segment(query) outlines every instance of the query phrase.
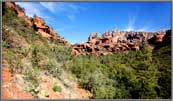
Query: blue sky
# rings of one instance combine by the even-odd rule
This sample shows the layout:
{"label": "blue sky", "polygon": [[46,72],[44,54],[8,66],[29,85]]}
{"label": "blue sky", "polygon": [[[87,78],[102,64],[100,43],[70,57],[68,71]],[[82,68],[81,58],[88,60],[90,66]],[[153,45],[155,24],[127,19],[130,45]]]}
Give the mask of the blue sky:
{"label": "blue sky", "polygon": [[25,13],[30,17],[31,17],[35,14],[45,19],[46,23],[51,27],[62,37],[63,37],[71,43],[86,42],[91,32],[94,32],[103,33],[109,30],[114,30],[116,29],[130,31],[130,30],[139,31],[158,31],[162,29],[170,29],[171,25],[171,2],[16,2],[16,4],[18,4],[25,9]]}

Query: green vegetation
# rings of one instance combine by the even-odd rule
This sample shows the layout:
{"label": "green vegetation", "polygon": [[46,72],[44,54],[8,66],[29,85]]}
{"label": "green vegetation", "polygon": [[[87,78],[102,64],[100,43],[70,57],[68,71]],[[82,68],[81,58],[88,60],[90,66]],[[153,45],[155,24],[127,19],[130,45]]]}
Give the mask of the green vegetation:
{"label": "green vegetation", "polygon": [[25,78],[23,78],[29,82],[29,86],[26,88],[24,89],[29,92],[35,97],[37,97],[37,95],[39,92],[40,91],[36,88],[39,86],[40,78],[40,69],[36,67],[32,67],[34,68],[28,69],[28,71],[26,71],[25,76]]}
{"label": "green vegetation", "polygon": [[[3,29],[2,43],[3,49],[6,53],[3,57],[3,59],[7,60],[8,67],[10,68],[12,74],[16,73],[16,70],[22,71],[23,74],[28,86],[28,87],[24,89],[29,92],[35,97],[37,98],[40,91],[38,89],[41,77],[41,73],[46,70],[47,71],[55,77],[59,78],[61,74],[63,67],[67,61],[71,58],[71,50],[69,46],[65,46],[49,39],[46,39],[37,34],[33,28],[28,26],[27,22],[22,18],[18,17],[15,13],[11,8],[5,7],[5,15],[3,15],[3,24],[2,31]],[[15,41],[17,38],[26,41],[27,44],[23,47],[24,46],[22,42],[17,42]],[[61,89],[58,85],[54,85],[54,90],[57,91],[61,91]],[[26,66],[22,65],[24,64],[28,66]],[[22,47],[17,47],[20,46]]]}
{"label": "green vegetation", "polygon": [[9,48],[9,44],[5,41],[2,41],[2,47],[5,48]]}
{"label": "green vegetation", "polygon": [[62,88],[56,83],[55,82],[52,89],[56,92],[61,92],[62,90]]}
{"label": "green vegetation", "polygon": [[40,76],[40,72],[39,68],[34,67],[34,69],[33,67],[30,71],[30,69],[27,71],[25,75],[27,76],[25,78],[29,81],[36,87],[39,85]]}
{"label": "green vegetation", "polygon": [[158,81],[159,86],[160,84],[160,89],[156,89],[158,90],[158,95],[159,95],[163,98],[170,98],[171,94],[171,45],[168,45],[164,46],[156,50],[154,50],[153,55],[154,59],[153,57],[153,62],[154,60],[155,64],[158,68],[159,73],[158,78],[159,76]]}
{"label": "green vegetation", "polygon": [[[5,16],[2,17],[3,24],[4,23],[8,23],[9,26],[11,24],[12,27],[13,21],[16,17],[17,19],[17,16],[15,12],[10,8],[5,6],[5,10],[4,13],[5,11]],[[13,26],[14,26],[14,25],[13,24]]]}
{"label": "green vegetation", "polygon": [[73,59],[71,70],[76,76],[79,80],[80,85],[84,88],[92,92],[93,94],[93,98],[105,99],[110,98],[108,99],[127,98],[135,98],[139,99],[140,98],[144,99],[161,98],[170,98],[171,90],[170,92],[171,84],[171,51],[171,47],[172,46],[168,45],[156,50],[152,51],[149,47],[145,46],[142,50],[136,52],[134,51],[130,51],[126,54],[121,52],[116,54],[104,56],[97,57],[90,55],[92,56],[80,56],[76,58]]}
{"label": "green vegetation", "polygon": [[[127,53],[120,52],[112,55],[102,56],[97,57],[93,55],[90,55],[74,57],[71,54],[71,48],[55,42],[51,40],[43,38],[37,35],[33,27],[28,27],[28,24],[21,18],[16,15],[14,11],[7,7],[5,9],[5,15],[2,17],[3,25],[2,29],[3,33],[2,38],[2,42],[3,50],[6,50],[6,55],[3,56],[3,59],[7,60],[12,73],[15,72],[14,69],[19,69],[23,70],[23,66],[22,59],[25,59],[31,62],[31,66],[24,72],[25,78],[30,84],[29,88],[26,90],[32,93],[35,98],[39,92],[37,88],[39,86],[40,78],[40,74],[43,70],[47,71],[55,77],[59,78],[63,69],[70,71],[76,76],[81,87],[85,89],[90,91],[93,95],[93,99],[123,99],[127,98],[146,99],[162,98],[166,99],[171,98],[171,45],[169,44],[158,48],[153,50],[146,46],[144,46],[142,50],[138,51],[130,51]],[[22,39],[25,39],[28,45],[27,47],[13,48],[11,47],[23,43],[9,43],[8,39],[13,39],[15,35],[21,36]],[[63,89],[55,83],[52,89],[59,92]],[[68,84],[65,85],[68,86]]]}

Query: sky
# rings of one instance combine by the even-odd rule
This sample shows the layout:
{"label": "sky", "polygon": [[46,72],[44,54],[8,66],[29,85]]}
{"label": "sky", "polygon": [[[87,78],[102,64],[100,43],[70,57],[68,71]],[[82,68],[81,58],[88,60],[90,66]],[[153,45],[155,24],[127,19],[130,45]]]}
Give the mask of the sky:
{"label": "sky", "polygon": [[38,16],[42,17],[50,27],[52,27],[60,36],[64,38],[68,41],[73,44],[75,43],[86,42],[91,32],[97,32],[102,34],[103,33],[110,30],[117,30],[115,29],[126,31],[145,31],[150,32],[162,30],[169,29],[171,28],[171,2],[17,2],[15,3],[19,5],[26,10],[25,11],[25,12],[27,16],[32,17],[36,14]]}

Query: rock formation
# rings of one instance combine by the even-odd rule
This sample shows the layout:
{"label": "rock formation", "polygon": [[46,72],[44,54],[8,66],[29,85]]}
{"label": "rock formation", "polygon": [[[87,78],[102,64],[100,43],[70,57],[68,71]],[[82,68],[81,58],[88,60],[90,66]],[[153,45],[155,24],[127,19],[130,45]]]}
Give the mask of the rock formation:
{"label": "rock formation", "polygon": [[18,6],[13,2],[5,2],[5,6],[6,6],[13,9],[18,16],[24,18],[25,20],[29,25],[30,26],[32,26],[32,22],[31,21],[28,17],[27,15],[26,17],[25,11],[24,13],[23,9]]}
{"label": "rock formation", "polygon": [[[67,44],[69,44],[68,41],[67,41],[62,38],[61,39],[59,35],[58,37],[58,33],[56,33],[53,29],[46,25],[45,21],[40,17],[37,16],[33,18],[30,18],[27,16],[26,15],[23,9],[23,8],[20,7],[13,2],[4,2],[3,5],[3,10],[5,6],[6,6],[12,9],[18,16],[23,18],[28,24],[30,27],[34,27],[38,34],[45,38],[52,39],[59,43],[62,43],[66,45]],[[4,11],[3,14],[5,13]]]}
{"label": "rock formation", "polygon": [[59,37],[58,34],[52,29],[54,28],[50,28],[50,27],[46,25],[45,21],[40,17],[37,16],[33,18],[33,24],[34,28],[38,33],[39,34],[43,37],[46,38],[52,39],[59,43],[63,43],[66,44],[69,43],[65,40],[61,38],[60,39],[60,35]]}
{"label": "rock formation", "polygon": [[114,31],[109,31],[102,34],[102,36],[99,36],[99,34],[95,32],[90,34],[90,35],[87,42],[79,44],[75,44],[71,47],[73,47],[73,51],[74,55],[78,55],[82,54],[86,55],[89,54],[102,55],[111,54],[120,51],[127,51],[132,50],[136,51],[140,50],[144,43],[152,45],[154,45],[162,43],[164,37],[166,33],[167,32],[162,30],[158,32],[144,32],[126,31],[112,30]]}
{"label": "rock formation", "polygon": [[[76,44],[72,45],[72,53],[75,55],[85,54],[89,54],[102,55],[111,54],[118,51],[139,50],[145,42],[151,45],[156,45],[162,43],[166,33],[167,32],[162,30],[158,32],[144,32],[126,31],[114,30],[110,30],[106,32],[102,34],[102,35],[96,32],[91,33],[89,37],[88,36],[88,41],[84,43]],[[58,35],[53,29],[54,28],[50,28],[41,17],[35,16],[35,17],[31,19],[27,16],[25,14],[22,8],[21,8],[14,3],[12,2],[5,2],[5,5],[3,2],[3,8],[6,6],[14,10],[18,16],[24,18],[30,27],[34,27],[38,34],[45,38],[50,39],[52,39],[59,43],[68,44],[70,44],[68,42],[59,36]]]}

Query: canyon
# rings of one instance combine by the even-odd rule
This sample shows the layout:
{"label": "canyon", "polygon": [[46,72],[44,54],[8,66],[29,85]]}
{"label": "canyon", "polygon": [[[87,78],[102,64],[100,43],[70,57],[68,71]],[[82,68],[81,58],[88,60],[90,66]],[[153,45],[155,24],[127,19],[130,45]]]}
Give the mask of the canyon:
{"label": "canyon", "polygon": [[[167,69],[170,65],[168,60],[170,55],[171,34],[171,30],[162,30],[155,32],[142,32],[130,31],[110,30],[103,33],[102,34],[95,32],[90,33],[87,42],[81,42],[74,44],[69,43],[66,39],[62,38],[54,29],[47,25],[45,20],[41,17],[35,15],[32,19],[26,15],[24,9],[17,5],[13,2],[3,2],[2,9],[3,10],[2,15],[6,17],[8,14],[6,16],[9,7],[17,16],[16,18],[14,17],[15,26],[22,26],[22,28],[15,29],[13,25],[8,26],[10,18],[3,22],[3,33],[2,40],[3,38],[2,61],[2,92],[3,90],[2,98],[5,99],[9,98],[10,99],[16,98],[17,99],[23,98],[26,99],[38,98],[55,99],[80,99],[85,98],[87,99],[96,97],[101,93],[105,93],[105,98],[107,97],[106,93],[111,94],[107,96],[114,96],[114,92],[110,93],[113,89],[118,92],[116,97],[119,98],[118,94],[121,89],[119,89],[119,85],[114,85],[116,83],[118,84],[118,80],[122,81],[126,83],[130,83],[132,88],[133,88],[133,83],[136,87],[136,83],[142,85],[140,79],[137,81],[137,77],[141,77],[137,73],[148,73],[156,80],[152,71],[156,68],[161,68],[159,72],[162,71],[162,67],[156,67],[155,61],[151,60],[157,58],[161,58],[153,56],[162,53],[160,52],[157,53],[157,48],[163,51],[164,55],[168,53],[168,55],[163,62],[165,62]],[[35,79],[36,80],[39,81],[37,87],[30,88],[32,89],[28,91],[22,87],[30,87]],[[54,91],[54,85],[55,80],[59,86],[55,88],[59,90],[58,87],[62,87],[61,91]],[[24,77],[29,75],[31,77],[29,82]],[[58,74],[60,71],[61,68],[63,72],[61,76]],[[132,94],[138,91],[138,87],[137,90],[132,90]],[[121,63],[119,56],[121,56],[123,62]],[[39,76],[37,74],[37,70],[40,70],[40,72]],[[23,24],[23,19],[28,25]],[[160,49],[164,46],[166,46],[166,49]],[[40,81],[36,79],[40,76]],[[127,56],[128,52],[133,52],[128,55]],[[107,79],[109,82],[104,83]],[[30,70],[30,74],[26,74]],[[151,84],[152,89],[155,88]],[[126,62],[131,60],[131,63]],[[144,76],[141,76],[142,81]],[[131,81],[129,80],[134,80],[134,82],[130,82]],[[133,71],[135,74],[131,75]],[[81,79],[76,80],[77,77]],[[148,70],[149,67],[152,70]],[[129,73],[132,79],[130,79]],[[96,77],[100,80],[95,79]],[[111,71],[115,70],[115,72]],[[135,80],[133,78],[135,76]],[[150,84],[146,84],[147,86]],[[122,77],[121,72],[123,75]],[[74,76],[75,74],[76,78]]]}

